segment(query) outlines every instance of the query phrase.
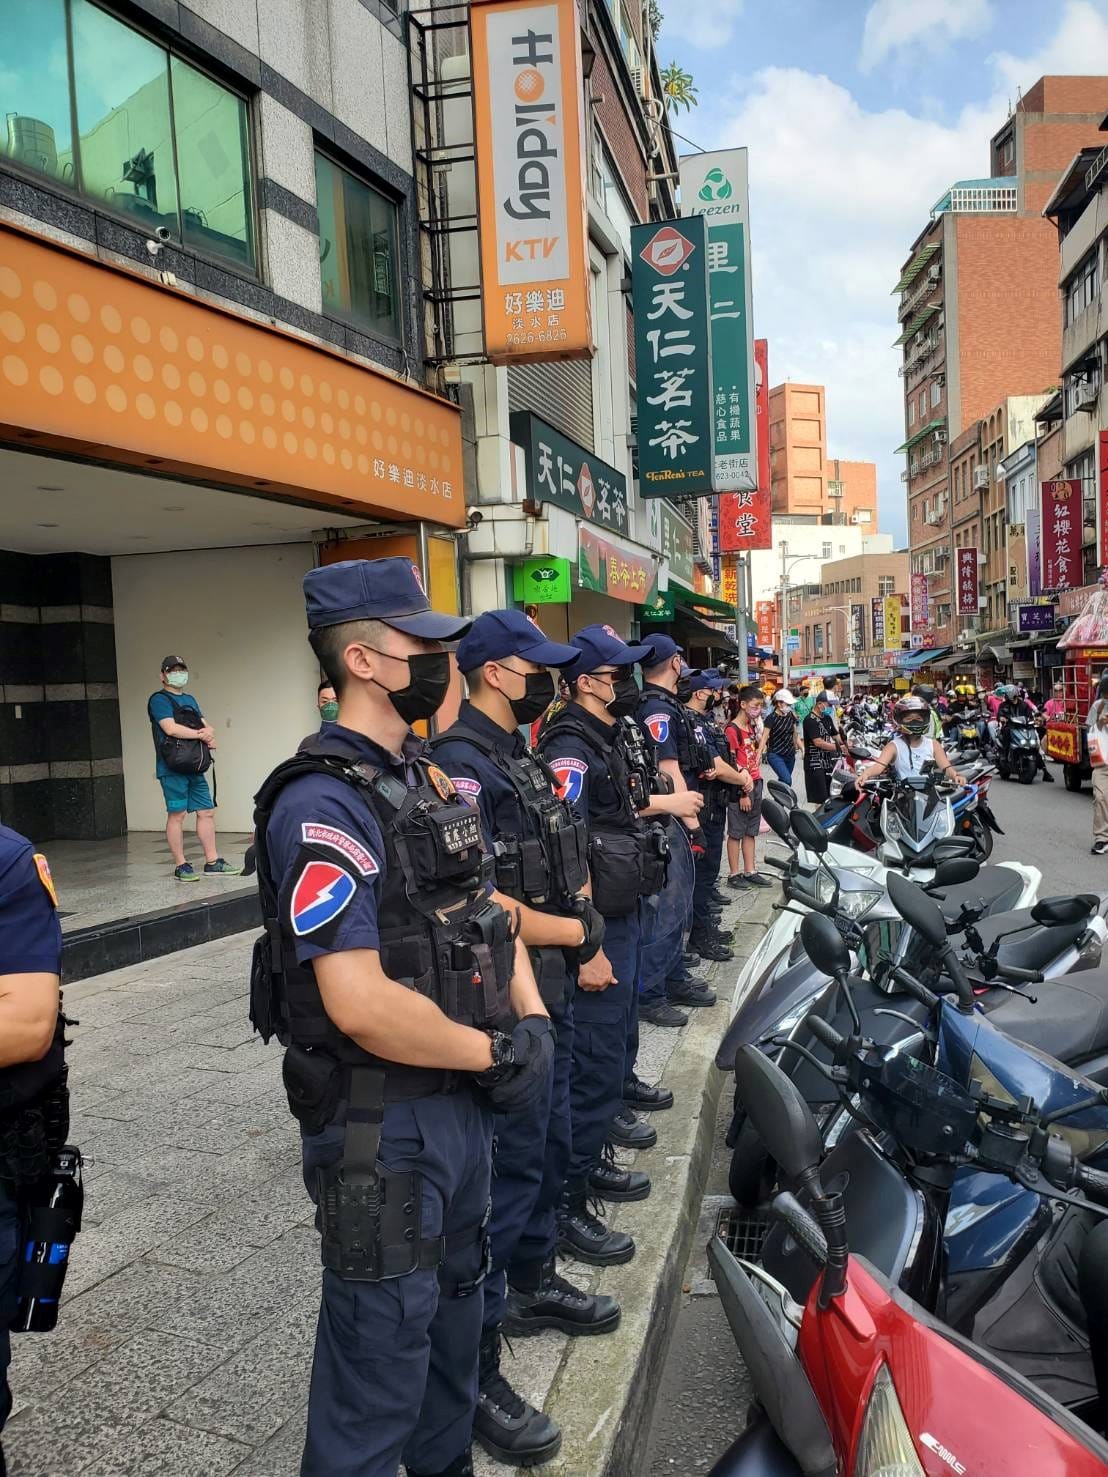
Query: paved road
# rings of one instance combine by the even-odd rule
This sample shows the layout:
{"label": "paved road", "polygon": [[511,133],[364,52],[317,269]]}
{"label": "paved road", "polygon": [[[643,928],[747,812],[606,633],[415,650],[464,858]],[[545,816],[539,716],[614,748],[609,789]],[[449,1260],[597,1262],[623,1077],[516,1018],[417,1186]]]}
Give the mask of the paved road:
{"label": "paved road", "polygon": [[[684,1292],[656,1402],[643,1477],[706,1473],[742,1428],[750,1395],[749,1385],[720,1305],[707,1280],[704,1244],[713,1231],[720,1208],[731,1203],[726,1191],[727,1152],[722,1141],[731,1110],[732,1094],[729,1082],[723,1092],[715,1149],[697,1234],[684,1280]],[[1076,795],[1065,790],[1058,771],[1058,782],[1048,786],[1038,779],[1032,787],[995,780],[992,789],[993,809],[1006,834],[997,838],[992,860],[1016,860],[1037,865],[1044,875],[1040,895],[1063,895],[1086,891],[1108,891],[1108,859],[1090,855],[1092,813],[1091,790]]]}

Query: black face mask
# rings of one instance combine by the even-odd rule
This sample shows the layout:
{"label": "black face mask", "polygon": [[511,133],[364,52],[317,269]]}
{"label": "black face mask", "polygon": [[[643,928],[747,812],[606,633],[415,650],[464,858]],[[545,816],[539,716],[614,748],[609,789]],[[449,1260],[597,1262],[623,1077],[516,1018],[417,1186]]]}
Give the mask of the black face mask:
{"label": "black face mask", "polygon": [[717,698],[713,695],[706,700],[705,709],[706,712],[711,712],[717,705]]}
{"label": "black face mask", "polygon": [[[407,685],[397,690],[384,689],[400,717],[410,724],[430,717],[439,709],[448,691],[450,679],[449,653],[444,652],[414,654],[406,658],[393,657],[399,661],[406,660],[409,668],[409,681]],[[374,678],[374,682],[379,686],[385,686]],[[389,657],[389,653],[379,652]]]}
{"label": "black face mask", "polygon": [[690,676],[678,676],[677,685],[675,691],[675,695],[679,702],[684,703],[688,702],[692,693],[692,681]]}
{"label": "black face mask", "polygon": [[608,712],[614,717],[631,716],[640,701],[640,691],[632,674],[613,681],[613,700],[607,704]]}
{"label": "black face mask", "polygon": [[507,699],[513,715],[517,723],[523,725],[529,724],[541,717],[555,697],[555,683],[549,672],[542,672],[516,675],[525,675],[525,690],[523,696],[517,699]]}

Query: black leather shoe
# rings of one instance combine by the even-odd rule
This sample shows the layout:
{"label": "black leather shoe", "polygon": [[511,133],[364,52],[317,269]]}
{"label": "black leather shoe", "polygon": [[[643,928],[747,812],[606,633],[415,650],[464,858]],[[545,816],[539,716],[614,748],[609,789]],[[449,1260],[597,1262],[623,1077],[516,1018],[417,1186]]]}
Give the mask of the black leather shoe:
{"label": "black leather shoe", "polygon": [[682,962],[685,967],[692,968],[700,963],[700,957],[695,951],[687,949],[682,956]]}
{"label": "black leather shoe", "polygon": [[687,1007],[712,1007],[718,1002],[716,992],[694,980],[667,993],[670,1004]]}
{"label": "black leather shoe", "polygon": [[670,1090],[649,1084],[634,1076],[630,1081],[625,1083],[623,1089],[623,1103],[634,1111],[656,1111],[672,1108],[674,1101],[673,1094]]}
{"label": "black leather shoe", "polygon": [[640,1022],[647,1022],[658,1026],[678,1028],[687,1024],[688,1017],[665,1000],[639,1005],[638,1015]]}
{"label": "black leather shoe", "polygon": [[734,957],[733,949],[716,939],[698,939],[696,945],[698,951],[704,959],[720,962],[731,961]]}
{"label": "black leather shoe", "polygon": [[625,1233],[610,1229],[600,1217],[601,1203],[590,1199],[587,1188],[566,1188],[558,1214],[557,1251],[566,1257],[601,1267],[626,1263],[635,1255],[635,1245],[632,1238]]}
{"label": "black leather shoe", "polygon": [[474,1414],[473,1436],[494,1459],[509,1465],[522,1466],[536,1465],[551,1460],[561,1446],[561,1430],[551,1418],[525,1401],[512,1387],[500,1369],[500,1331],[483,1334],[480,1347],[478,1400]]}
{"label": "black leather shoe", "polygon": [[518,1286],[515,1281],[509,1280],[503,1328],[511,1337],[528,1336],[552,1328],[572,1336],[608,1334],[618,1326],[621,1314],[620,1305],[610,1296],[584,1292],[556,1273],[555,1262],[552,1258],[542,1266],[534,1287]]}
{"label": "black leather shoe", "polygon": [[624,1169],[616,1162],[612,1145],[606,1144],[599,1164],[590,1172],[588,1183],[590,1191],[602,1201],[627,1202],[643,1200],[649,1196],[651,1189],[651,1182],[648,1176],[640,1171]]}
{"label": "black leather shoe", "polygon": [[719,886],[715,885],[711,890],[709,895],[711,899],[722,907],[726,907],[730,906],[733,900],[725,895]]}
{"label": "black leather shoe", "polygon": [[651,1148],[657,1143],[657,1131],[636,1117],[632,1110],[623,1105],[613,1119],[608,1131],[608,1139],[616,1145],[636,1150],[643,1150]]}

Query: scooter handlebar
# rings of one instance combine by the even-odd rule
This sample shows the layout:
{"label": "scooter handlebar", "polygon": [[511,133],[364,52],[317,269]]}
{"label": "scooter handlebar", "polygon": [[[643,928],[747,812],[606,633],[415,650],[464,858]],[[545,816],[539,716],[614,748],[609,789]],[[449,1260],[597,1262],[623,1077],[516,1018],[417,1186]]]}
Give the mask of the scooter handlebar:
{"label": "scooter handlebar", "polygon": [[1104,1204],[1108,1204],[1108,1172],[1093,1169],[1080,1164],[1077,1168],[1076,1180],[1079,1187],[1094,1200]]}
{"label": "scooter handlebar", "polygon": [[846,1039],[821,1017],[811,1014],[806,1017],[806,1024],[813,1035],[835,1055],[846,1043]]}
{"label": "scooter handlebar", "polygon": [[1012,983],[1020,983],[1039,984],[1044,982],[1045,976],[1041,970],[1034,970],[998,963],[996,967],[995,978]]}

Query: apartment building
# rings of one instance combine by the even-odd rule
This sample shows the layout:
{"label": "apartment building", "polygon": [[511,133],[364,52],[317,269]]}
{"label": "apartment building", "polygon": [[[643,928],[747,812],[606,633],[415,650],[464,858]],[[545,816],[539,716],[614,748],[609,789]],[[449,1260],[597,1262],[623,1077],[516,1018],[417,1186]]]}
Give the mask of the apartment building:
{"label": "apartment building", "polygon": [[826,512],[833,514],[837,522],[862,526],[869,532],[876,532],[878,523],[877,464],[865,461],[854,461],[832,458],[828,467]]}
{"label": "apartment building", "polygon": [[770,467],[773,514],[822,516],[827,507],[827,443],[826,392],[823,386],[785,382],[769,390]]}
{"label": "apartment building", "polygon": [[840,662],[845,664],[852,649],[856,669],[885,675],[884,660],[885,643],[876,643],[873,615],[874,601],[896,595],[909,597],[909,557],[906,550],[866,552],[827,562],[822,568],[818,584],[812,583],[792,606],[792,625],[799,629],[801,644],[796,665]]}

